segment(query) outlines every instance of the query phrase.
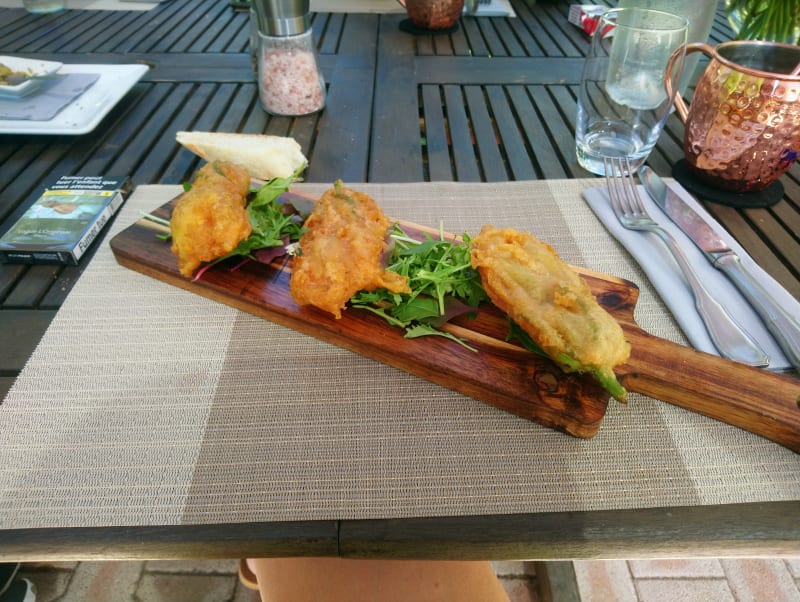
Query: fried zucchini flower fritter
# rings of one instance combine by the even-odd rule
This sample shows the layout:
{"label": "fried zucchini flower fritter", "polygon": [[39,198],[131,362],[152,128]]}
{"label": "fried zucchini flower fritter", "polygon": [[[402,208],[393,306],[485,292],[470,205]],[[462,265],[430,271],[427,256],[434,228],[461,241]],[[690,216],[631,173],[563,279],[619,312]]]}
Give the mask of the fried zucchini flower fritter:
{"label": "fried zucchini flower fritter", "polygon": [[585,281],[560,259],[553,248],[530,234],[509,228],[499,229],[485,225],[478,236],[474,238],[471,254],[472,265],[479,271],[484,288],[494,304],[503,311],[538,344],[545,353],[567,372],[590,372],[615,398],[625,401],[625,391],[617,381],[613,371],[614,366],[626,362],[630,353],[630,345],[617,321],[598,304]]}
{"label": "fried zucchini flower fritter", "polygon": [[250,177],[247,171],[238,165],[223,161],[214,161],[205,165],[197,172],[190,190],[182,195],[174,208],[170,222],[172,238],[172,251],[177,255],[179,268],[182,275],[190,277],[202,263],[212,261],[227,254],[237,247],[238,243],[249,236],[252,230],[246,209],[247,196],[250,188]]}
{"label": "fried zucchini flower fritter", "polygon": [[348,301],[358,291],[370,291],[380,287],[396,293],[410,293],[407,278],[384,268],[382,264],[382,255],[387,245],[386,236],[391,223],[371,197],[344,187],[341,181],[336,181],[333,189],[325,192],[317,202],[311,214],[304,224],[305,230],[299,241],[301,252],[294,261],[290,283],[290,293],[298,305],[312,305],[328,312],[339,318]]}

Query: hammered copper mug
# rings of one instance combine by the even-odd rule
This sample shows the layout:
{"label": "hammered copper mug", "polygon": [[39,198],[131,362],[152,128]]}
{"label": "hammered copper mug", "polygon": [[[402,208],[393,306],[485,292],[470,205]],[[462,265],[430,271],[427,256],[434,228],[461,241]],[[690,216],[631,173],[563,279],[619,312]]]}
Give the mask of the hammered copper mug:
{"label": "hammered copper mug", "polygon": [[675,98],[675,110],[685,125],[684,152],[689,171],[702,182],[714,188],[740,193],[760,191],[769,186],[791,167],[800,149],[800,76],[797,72],[800,65],[800,47],[788,44],[752,41],[732,41],[713,47],[707,44],[687,44],[687,56],[693,52],[704,52],[711,60],[697,84],[689,109],[679,94]]}
{"label": "hammered copper mug", "polygon": [[406,10],[412,24],[419,29],[438,30],[453,28],[464,11],[464,0],[396,0]]}

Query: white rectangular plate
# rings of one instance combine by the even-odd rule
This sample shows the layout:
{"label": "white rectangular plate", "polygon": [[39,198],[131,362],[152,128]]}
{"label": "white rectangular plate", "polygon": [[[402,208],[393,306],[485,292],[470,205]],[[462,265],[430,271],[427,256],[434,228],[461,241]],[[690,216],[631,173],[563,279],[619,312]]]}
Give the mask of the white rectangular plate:
{"label": "white rectangular plate", "polygon": [[84,134],[92,131],[106,115],[144,74],[148,71],[149,67],[141,64],[105,65],[63,64],[58,73],[95,73],[100,75],[99,79],[88,89],[49,121],[0,120],[0,134],[15,134],[75,135]]}
{"label": "white rectangular plate", "polygon": [[[5,65],[15,72],[20,72],[32,77],[47,75],[58,71],[62,64],[60,62],[48,61],[10,56],[0,56],[0,64]],[[27,80],[17,85],[0,85],[0,96],[9,97],[22,97],[37,83],[33,80]]]}

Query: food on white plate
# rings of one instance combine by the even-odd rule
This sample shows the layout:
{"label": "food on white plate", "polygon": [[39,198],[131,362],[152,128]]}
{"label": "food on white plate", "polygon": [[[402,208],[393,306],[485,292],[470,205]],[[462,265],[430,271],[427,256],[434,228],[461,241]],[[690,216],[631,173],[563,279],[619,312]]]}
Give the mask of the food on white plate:
{"label": "food on white plate", "polygon": [[341,181],[337,181],[332,189],[325,192],[318,201],[304,225],[305,230],[299,241],[300,253],[294,258],[290,283],[290,291],[293,298],[299,305],[311,305],[333,314],[338,319],[347,303],[358,291],[382,288],[398,293],[410,293],[407,278],[385,268],[382,264],[382,255],[387,246],[386,235],[391,223],[371,197],[345,187]]}
{"label": "food on white plate", "polygon": [[18,78],[30,77],[32,75],[26,72],[16,71],[10,67],[4,64],[0,63],[0,85],[4,86],[11,85],[15,85],[20,82],[15,81],[11,82],[8,80],[9,76],[15,76]]}
{"label": "food on white plate", "polygon": [[245,208],[251,180],[250,175],[244,168],[226,161],[213,161],[203,166],[196,174],[190,189],[179,198],[173,211],[170,222],[172,241],[172,251],[177,255],[179,268],[182,275],[190,277],[202,263],[214,260],[229,253],[244,239],[250,235],[252,228]]}
{"label": "food on white plate", "polygon": [[266,181],[276,178],[287,178],[298,172],[307,165],[307,160],[303,153],[299,144],[293,138],[270,135],[209,132],[191,132],[181,131],[176,134],[177,142],[192,152],[209,162],[219,160],[231,162],[245,168],[252,178]]}
{"label": "food on white plate", "polygon": [[472,265],[478,269],[483,285],[493,304],[504,312],[552,359],[566,372],[589,372],[620,401],[625,400],[625,391],[616,379],[612,368],[628,360],[631,347],[617,321],[599,305],[585,281],[568,265],[561,260],[553,248],[530,234],[510,228],[499,229],[487,224],[472,241]]}

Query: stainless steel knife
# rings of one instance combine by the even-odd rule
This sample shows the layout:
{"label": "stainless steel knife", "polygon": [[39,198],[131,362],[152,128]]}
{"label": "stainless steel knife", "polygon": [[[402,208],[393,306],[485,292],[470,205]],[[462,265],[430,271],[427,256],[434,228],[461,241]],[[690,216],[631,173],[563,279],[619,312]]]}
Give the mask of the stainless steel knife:
{"label": "stainless steel knife", "polygon": [[770,332],[776,340],[792,365],[800,371],[800,318],[790,315],[747,269],[741,262],[739,257],[705,221],[657,176],[648,166],[642,166],[638,172],[640,179],[648,193],[658,205],[704,253],[712,265],[726,274],[761,317]]}

